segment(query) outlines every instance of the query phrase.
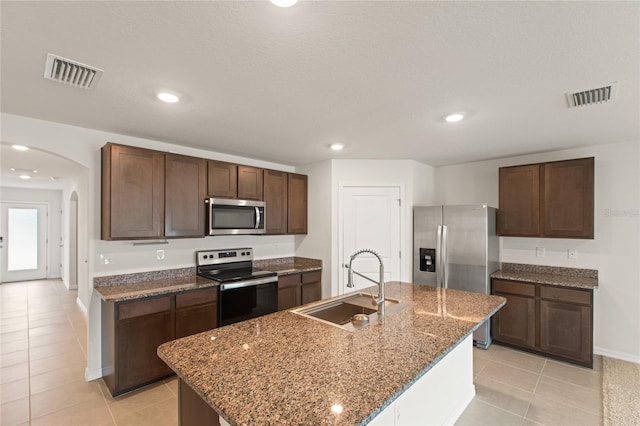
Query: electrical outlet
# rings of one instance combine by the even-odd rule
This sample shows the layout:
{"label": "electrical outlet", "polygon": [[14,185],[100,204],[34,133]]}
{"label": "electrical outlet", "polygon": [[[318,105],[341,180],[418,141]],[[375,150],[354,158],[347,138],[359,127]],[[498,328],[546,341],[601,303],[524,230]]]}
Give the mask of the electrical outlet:
{"label": "electrical outlet", "polygon": [[544,247],[536,247],[536,256],[539,257],[545,257],[546,253],[546,251]]}
{"label": "electrical outlet", "polygon": [[165,256],[165,251],[163,250],[157,250],[156,252],[156,256],[157,260],[164,260]]}
{"label": "electrical outlet", "polygon": [[568,258],[571,259],[577,259],[577,249],[568,249]]}

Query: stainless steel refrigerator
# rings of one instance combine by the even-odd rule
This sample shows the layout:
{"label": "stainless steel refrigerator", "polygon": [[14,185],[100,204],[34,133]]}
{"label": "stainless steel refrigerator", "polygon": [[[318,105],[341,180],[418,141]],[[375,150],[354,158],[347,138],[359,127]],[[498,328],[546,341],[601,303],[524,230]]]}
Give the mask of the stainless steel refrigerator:
{"label": "stainless steel refrigerator", "polygon": [[[486,294],[490,294],[490,274],[498,269],[498,260],[499,245],[495,225],[496,209],[483,204],[477,205],[452,205],[421,207],[414,207],[413,229],[414,233],[413,276],[413,283]],[[491,344],[490,329],[490,322],[488,319],[473,335],[475,345],[485,349]]]}

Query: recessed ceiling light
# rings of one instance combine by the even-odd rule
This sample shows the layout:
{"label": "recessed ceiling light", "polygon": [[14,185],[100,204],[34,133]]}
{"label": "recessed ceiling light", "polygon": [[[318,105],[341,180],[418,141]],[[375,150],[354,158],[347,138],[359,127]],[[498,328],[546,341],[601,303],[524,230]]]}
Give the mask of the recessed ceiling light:
{"label": "recessed ceiling light", "polygon": [[339,151],[343,149],[344,148],[344,144],[340,143],[334,143],[330,145],[330,148],[335,151]]}
{"label": "recessed ceiling light", "polygon": [[450,122],[456,122],[460,121],[465,117],[464,113],[458,112],[459,113],[454,113],[450,114],[445,117],[445,121]]}
{"label": "recessed ceiling light", "polygon": [[31,171],[34,173],[35,174],[39,173],[38,172],[38,170],[35,169]]}
{"label": "recessed ceiling light", "polygon": [[272,4],[276,5],[277,6],[285,8],[288,7],[292,6],[297,3],[298,0],[270,0]]}
{"label": "recessed ceiling light", "polygon": [[12,171],[16,171],[16,169],[12,167],[12,168],[9,169]]}
{"label": "recessed ceiling light", "polygon": [[22,145],[12,145],[12,148],[19,151],[26,151],[30,149],[26,146]]}
{"label": "recessed ceiling light", "polygon": [[24,174],[22,175],[20,175],[19,178],[26,180],[31,179],[31,176]]}
{"label": "recessed ceiling light", "polygon": [[172,93],[166,92],[161,92],[157,94],[157,98],[162,101],[166,103],[176,103],[179,101],[179,97],[176,95]]}

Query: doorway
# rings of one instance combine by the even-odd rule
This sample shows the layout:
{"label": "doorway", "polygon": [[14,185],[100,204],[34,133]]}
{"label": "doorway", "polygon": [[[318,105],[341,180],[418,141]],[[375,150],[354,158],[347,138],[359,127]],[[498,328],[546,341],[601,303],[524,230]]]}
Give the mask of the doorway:
{"label": "doorway", "polygon": [[68,278],[69,289],[78,289],[78,197],[76,191],[73,191],[70,198],[69,207],[69,273]]}
{"label": "doorway", "polygon": [[[355,288],[347,288],[347,271],[344,265],[348,265],[351,255],[357,251],[365,248],[375,250],[382,259],[384,266],[384,281],[401,281],[401,205],[402,193],[400,185],[376,186],[342,185],[340,189],[339,208],[339,231],[338,246],[340,271],[339,275],[338,295],[358,289],[373,286],[374,283],[354,275],[354,282]],[[379,274],[379,263],[375,256],[366,253],[359,256],[353,263],[353,269],[377,282]]]}
{"label": "doorway", "polygon": [[48,265],[47,261],[48,227],[48,204],[40,203],[17,203],[1,202],[0,207],[0,282],[9,282],[44,279],[47,275]]}

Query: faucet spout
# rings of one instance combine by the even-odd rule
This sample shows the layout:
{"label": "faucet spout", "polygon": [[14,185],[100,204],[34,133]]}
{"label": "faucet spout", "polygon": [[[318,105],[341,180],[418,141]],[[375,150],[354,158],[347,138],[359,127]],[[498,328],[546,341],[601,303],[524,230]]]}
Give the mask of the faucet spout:
{"label": "faucet spout", "polygon": [[[344,265],[348,268],[347,287],[354,288],[353,279],[353,275],[354,273],[378,285],[379,289],[378,296],[373,298],[378,310],[378,314],[381,316],[385,316],[385,294],[384,271],[384,265],[381,256],[376,251],[369,249],[362,249],[353,254],[350,258],[348,266]],[[379,278],[378,282],[352,269],[352,264],[356,257],[364,253],[373,254],[377,259],[379,263]]]}

